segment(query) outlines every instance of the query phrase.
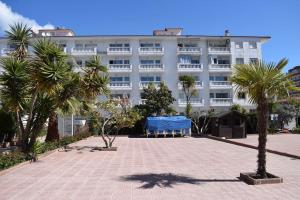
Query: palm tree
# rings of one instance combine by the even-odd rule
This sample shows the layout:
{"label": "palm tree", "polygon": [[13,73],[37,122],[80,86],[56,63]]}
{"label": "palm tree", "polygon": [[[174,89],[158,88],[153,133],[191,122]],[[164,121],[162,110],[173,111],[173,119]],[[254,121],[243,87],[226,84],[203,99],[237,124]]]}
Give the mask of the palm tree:
{"label": "palm tree", "polygon": [[186,99],[186,115],[189,116],[191,115],[191,105],[190,101],[192,97],[197,95],[197,89],[196,91],[195,86],[196,82],[194,77],[186,75],[184,75],[179,77],[179,80],[182,86],[183,91]]}
{"label": "palm tree", "polygon": [[289,90],[294,90],[293,82],[290,80],[290,76],[283,73],[282,70],[288,62],[285,58],[276,63],[268,63],[261,61],[257,63],[253,63],[240,65],[236,65],[231,80],[236,86],[237,90],[245,92],[249,94],[250,99],[253,103],[257,105],[257,126],[259,135],[258,142],[258,157],[257,176],[261,178],[267,178],[266,163],[266,149],[267,135],[269,112],[269,101],[271,101],[275,98],[282,96],[287,96]]}
{"label": "palm tree", "polygon": [[32,33],[31,28],[27,27],[27,26],[20,23],[17,23],[13,25],[10,25],[10,30],[6,31],[5,32],[8,38],[8,44],[9,44],[15,48],[15,50],[13,54],[16,58],[21,59],[25,59],[27,55],[28,52],[29,40],[32,35]]}

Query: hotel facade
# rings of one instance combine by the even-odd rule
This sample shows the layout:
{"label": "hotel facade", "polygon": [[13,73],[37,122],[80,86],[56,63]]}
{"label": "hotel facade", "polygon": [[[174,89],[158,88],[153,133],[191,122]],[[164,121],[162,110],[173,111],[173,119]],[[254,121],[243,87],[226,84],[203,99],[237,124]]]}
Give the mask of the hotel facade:
{"label": "hotel facade", "polygon": [[[172,106],[180,113],[184,111],[186,104],[179,77],[182,75],[189,75],[195,77],[198,95],[191,98],[191,104],[194,110],[208,110],[213,109],[217,112],[227,110],[234,104],[238,104],[248,110],[256,108],[248,100],[247,94],[236,91],[235,86],[230,83],[230,78],[235,64],[242,64],[252,62],[256,62],[262,58],[262,45],[271,38],[267,36],[231,36],[227,30],[224,35],[217,36],[203,35],[182,35],[182,28],[167,28],[163,30],[155,30],[152,35],[98,35],[76,36],[72,30],[66,29],[40,30],[37,35],[47,37],[58,43],[70,58],[75,70],[80,72],[82,66],[94,55],[99,55],[103,65],[107,66],[110,79],[109,87],[111,91],[111,96],[116,98],[121,97],[125,97],[129,98],[132,105],[142,104],[146,101],[141,98],[142,89],[150,83],[154,83],[157,86],[162,81],[167,85],[176,101]],[[11,49],[7,42],[7,38],[1,38],[0,42],[1,56],[7,56]]]}

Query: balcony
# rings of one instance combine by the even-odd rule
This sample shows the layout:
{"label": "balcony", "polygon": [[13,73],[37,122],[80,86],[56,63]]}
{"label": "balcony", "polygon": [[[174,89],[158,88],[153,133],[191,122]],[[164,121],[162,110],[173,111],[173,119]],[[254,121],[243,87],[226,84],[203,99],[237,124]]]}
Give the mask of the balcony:
{"label": "balcony", "polygon": [[159,85],[161,81],[140,81],[139,85],[140,89],[142,89],[146,87],[149,87],[147,86],[151,83],[155,85],[154,86],[157,88],[159,88]]}
{"label": "balcony", "polygon": [[209,47],[208,50],[209,54],[219,54],[224,55],[229,54],[231,53],[230,48],[231,47]]}
{"label": "balcony", "polygon": [[[193,107],[200,107],[204,106],[204,99],[191,99],[190,102]],[[178,106],[181,107],[186,107],[187,103],[186,100],[182,99],[178,99]]]}
{"label": "balcony", "polygon": [[130,82],[110,82],[108,86],[111,90],[131,90],[132,88],[132,83]]}
{"label": "balcony", "polygon": [[139,71],[142,72],[163,72],[164,70],[164,65],[162,64],[140,64],[139,67]]}
{"label": "balcony", "polygon": [[107,48],[107,55],[132,55],[132,48],[128,47],[111,47]]}
{"label": "balcony", "polygon": [[13,52],[14,50],[15,49],[7,48],[3,48],[1,51],[1,56],[7,56]]}
{"label": "balcony", "polygon": [[108,67],[108,72],[132,72],[132,65],[128,64],[110,64]]}
{"label": "balcony", "polygon": [[210,88],[213,89],[231,89],[232,87],[232,83],[229,81],[210,81]]}
{"label": "balcony", "polygon": [[232,71],[232,67],[231,64],[210,64],[209,67],[209,72],[230,72]]}
{"label": "balcony", "polygon": [[[201,81],[195,81],[195,89],[202,89],[203,87],[203,82]],[[180,81],[178,84],[178,89],[182,89],[182,84]]]}
{"label": "balcony", "polygon": [[178,47],[177,50],[177,54],[186,54],[197,55],[201,55],[202,53],[202,49],[199,47]]}
{"label": "balcony", "polygon": [[232,104],[232,98],[211,98],[210,101],[210,105],[213,106],[231,106]]}
{"label": "balcony", "polygon": [[84,55],[84,56],[87,55],[85,56],[97,55],[97,48],[95,47],[86,47],[80,48],[82,47],[78,48],[80,47],[75,47],[71,49],[71,54],[76,56],[77,54],[77,56]]}
{"label": "balcony", "polygon": [[203,65],[201,64],[192,64],[178,63],[177,67],[179,72],[202,72],[203,70]]}
{"label": "balcony", "polygon": [[142,55],[163,55],[164,53],[164,48],[162,47],[139,47],[139,54]]}

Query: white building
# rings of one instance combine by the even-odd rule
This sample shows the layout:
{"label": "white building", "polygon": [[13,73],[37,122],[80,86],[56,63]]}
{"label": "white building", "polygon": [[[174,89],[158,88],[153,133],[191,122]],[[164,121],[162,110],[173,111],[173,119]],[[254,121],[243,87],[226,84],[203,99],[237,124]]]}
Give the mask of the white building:
{"label": "white building", "polygon": [[[181,28],[166,28],[166,29],[153,31],[153,35],[100,35],[76,36],[71,30],[67,31],[60,29],[55,29],[60,32],[55,34],[55,30],[41,30],[38,35],[48,37],[57,42],[63,47],[65,52],[71,56],[79,66],[84,65],[89,58],[94,55],[100,55],[103,64],[108,67],[110,79],[110,88],[113,97],[124,96],[129,97],[133,105],[142,103],[143,99],[140,98],[140,94],[143,88],[151,82],[157,84],[161,81],[164,81],[171,91],[173,95],[177,100],[173,106],[178,112],[183,112],[186,105],[179,80],[179,76],[184,75],[190,75],[194,76],[197,82],[196,87],[199,95],[192,98],[192,105],[194,110],[204,110],[215,109],[216,111],[228,109],[232,104],[239,104],[248,110],[256,107],[248,102],[247,94],[237,93],[229,80],[234,65],[244,63],[255,62],[262,58],[262,44],[271,38],[267,36],[230,36],[227,30],[224,35],[219,36],[201,35],[183,35]],[[5,56],[10,50],[6,38],[1,38],[0,42],[1,56]]]}

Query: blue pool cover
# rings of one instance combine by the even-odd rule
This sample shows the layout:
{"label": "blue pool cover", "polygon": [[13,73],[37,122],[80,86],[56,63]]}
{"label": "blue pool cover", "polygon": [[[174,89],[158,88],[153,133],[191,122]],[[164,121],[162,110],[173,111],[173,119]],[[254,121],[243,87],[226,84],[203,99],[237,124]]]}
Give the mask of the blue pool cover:
{"label": "blue pool cover", "polygon": [[146,129],[148,129],[150,131],[173,131],[184,129],[190,129],[191,127],[191,120],[187,118],[184,116],[160,116],[158,117],[147,117],[146,124]]}

